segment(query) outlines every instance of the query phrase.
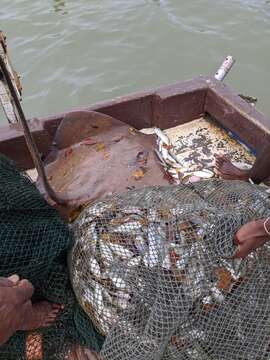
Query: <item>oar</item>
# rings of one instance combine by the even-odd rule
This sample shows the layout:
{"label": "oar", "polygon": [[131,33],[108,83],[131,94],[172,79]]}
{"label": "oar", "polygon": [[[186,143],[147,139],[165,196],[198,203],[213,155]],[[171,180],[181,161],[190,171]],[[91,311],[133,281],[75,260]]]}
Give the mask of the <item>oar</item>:
{"label": "oar", "polygon": [[39,176],[43,184],[45,190],[51,199],[60,205],[67,205],[71,200],[67,196],[63,196],[56,193],[50,185],[46,175],[46,173],[42,162],[40,156],[37,146],[30,130],[26,119],[23,111],[16,91],[12,82],[8,71],[5,63],[2,57],[0,55],[0,66],[1,70],[6,82],[15,105],[19,121],[22,126],[27,145],[31,155]]}

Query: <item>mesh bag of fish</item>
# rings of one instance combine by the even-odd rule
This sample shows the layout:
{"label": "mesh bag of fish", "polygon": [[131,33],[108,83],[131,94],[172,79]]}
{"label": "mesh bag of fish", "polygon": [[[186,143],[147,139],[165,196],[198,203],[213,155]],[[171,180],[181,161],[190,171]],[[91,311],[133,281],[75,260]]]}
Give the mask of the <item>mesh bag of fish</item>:
{"label": "mesh bag of fish", "polygon": [[84,210],[74,224],[75,244],[69,258],[72,283],[77,298],[82,307],[106,339],[101,351],[101,359],[118,360],[175,359],[179,360],[200,359],[270,359],[270,248],[268,244],[244,259],[232,259],[236,249],[233,241],[235,232],[248,221],[270,215],[269,194],[258,186],[235,181],[210,180],[194,184],[165,187],[153,187],[130,191],[93,204]]}

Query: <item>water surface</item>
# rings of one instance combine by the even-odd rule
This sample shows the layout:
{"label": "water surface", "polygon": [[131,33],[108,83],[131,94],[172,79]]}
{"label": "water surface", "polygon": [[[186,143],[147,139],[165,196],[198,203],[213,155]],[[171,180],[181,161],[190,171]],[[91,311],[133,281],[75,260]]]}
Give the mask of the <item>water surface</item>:
{"label": "water surface", "polygon": [[[270,81],[270,1],[250,0],[105,0],[34,0],[0,0],[0,28],[7,34],[9,47],[13,63],[22,77],[23,91],[23,106],[27,117],[47,115],[119,96],[132,92],[191,78],[201,74],[213,74],[226,55],[231,53],[238,60],[226,81],[234,90],[259,98],[258,109],[270,115],[269,85]],[[4,122],[3,115],[0,122]]]}

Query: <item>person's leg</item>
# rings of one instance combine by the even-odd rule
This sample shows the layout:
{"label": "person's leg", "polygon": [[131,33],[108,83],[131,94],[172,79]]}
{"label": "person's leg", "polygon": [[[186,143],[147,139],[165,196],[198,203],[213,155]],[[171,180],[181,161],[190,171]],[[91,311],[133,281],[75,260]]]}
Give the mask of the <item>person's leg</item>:
{"label": "person's leg", "polygon": [[1,318],[0,327],[0,346],[7,342],[9,338],[19,330],[34,330],[41,327],[52,325],[63,306],[56,304],[52,304],[46,301],[35,304],[32,304],[31,299],[34,289],[31,283],[25,279],[21,280],[16,274],[8,278],[0,278],[0,320]]}
{"label": "person's leg", "polygon": [[249,170],[243,170],[234,165],[233,164],[229,158],[229,157],[225,155],[224,155],[219,154],[215,155],[215,167],[218,175],[222,178],[228,180],[239,180],[248,181],[249,177]]}
{"label": "person's leg", "polygon": [[39,302],[33,305],[30,300],[24,304],[24,308],[21,325],[19,326],[18,330],[35,330],[43,327],[47,327],[53,324],[62,307],[61,305],[57,304],[50,303],[46,301]]}
{"label": "person's leg", "polygon": [[248,181],[249,178],[253,180],[255,183],[259,183],[269,178],[270,176],[270,143],[268,142],[263,144],[261,150],[259,150],[253,167],[249,170],[244,170],[240,169],[234,165],[232,163],[228,157],[224,155],[216,155],[216,168],[217,172],[221,178],[231,180],[239,180]]}
{"label": "person's leg", "polygon": [[249,172],[249,178],[251,178],[255,183],[259,183],[264,181],[270,177],[270,142],[263,144],[261,150],[259,151],[258,152],[255,163]]}

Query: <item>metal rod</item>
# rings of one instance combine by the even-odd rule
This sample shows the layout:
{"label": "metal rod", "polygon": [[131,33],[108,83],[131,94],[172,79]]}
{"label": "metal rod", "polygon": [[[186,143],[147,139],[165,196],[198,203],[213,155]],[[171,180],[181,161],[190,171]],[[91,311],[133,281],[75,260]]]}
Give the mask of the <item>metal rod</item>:
{"label": "metal rod", "polygon": [[225,59],[220,67],[215,74],[215,78],[220,81],[223,81],[226,76],[231,69],[235,62],[235,60],[232,56],[228,55]]}
{"label": "metal rod", "polygon": [[19,120],[22,126],[24,133],[27,145],[33,160],[35,166],[43,184],[45,190],[51,199],[57,203],[61,205],[68,205],[68,200],[59,195],[53,190],[48,181],[44,167],[42,162],[40,156],[37,146],[30,130],[26,119],[19,100],[17,94],[17,93],[11,80],[5,63],[0,55],[0,67],[1,69],[7,84],[15,105]]}

